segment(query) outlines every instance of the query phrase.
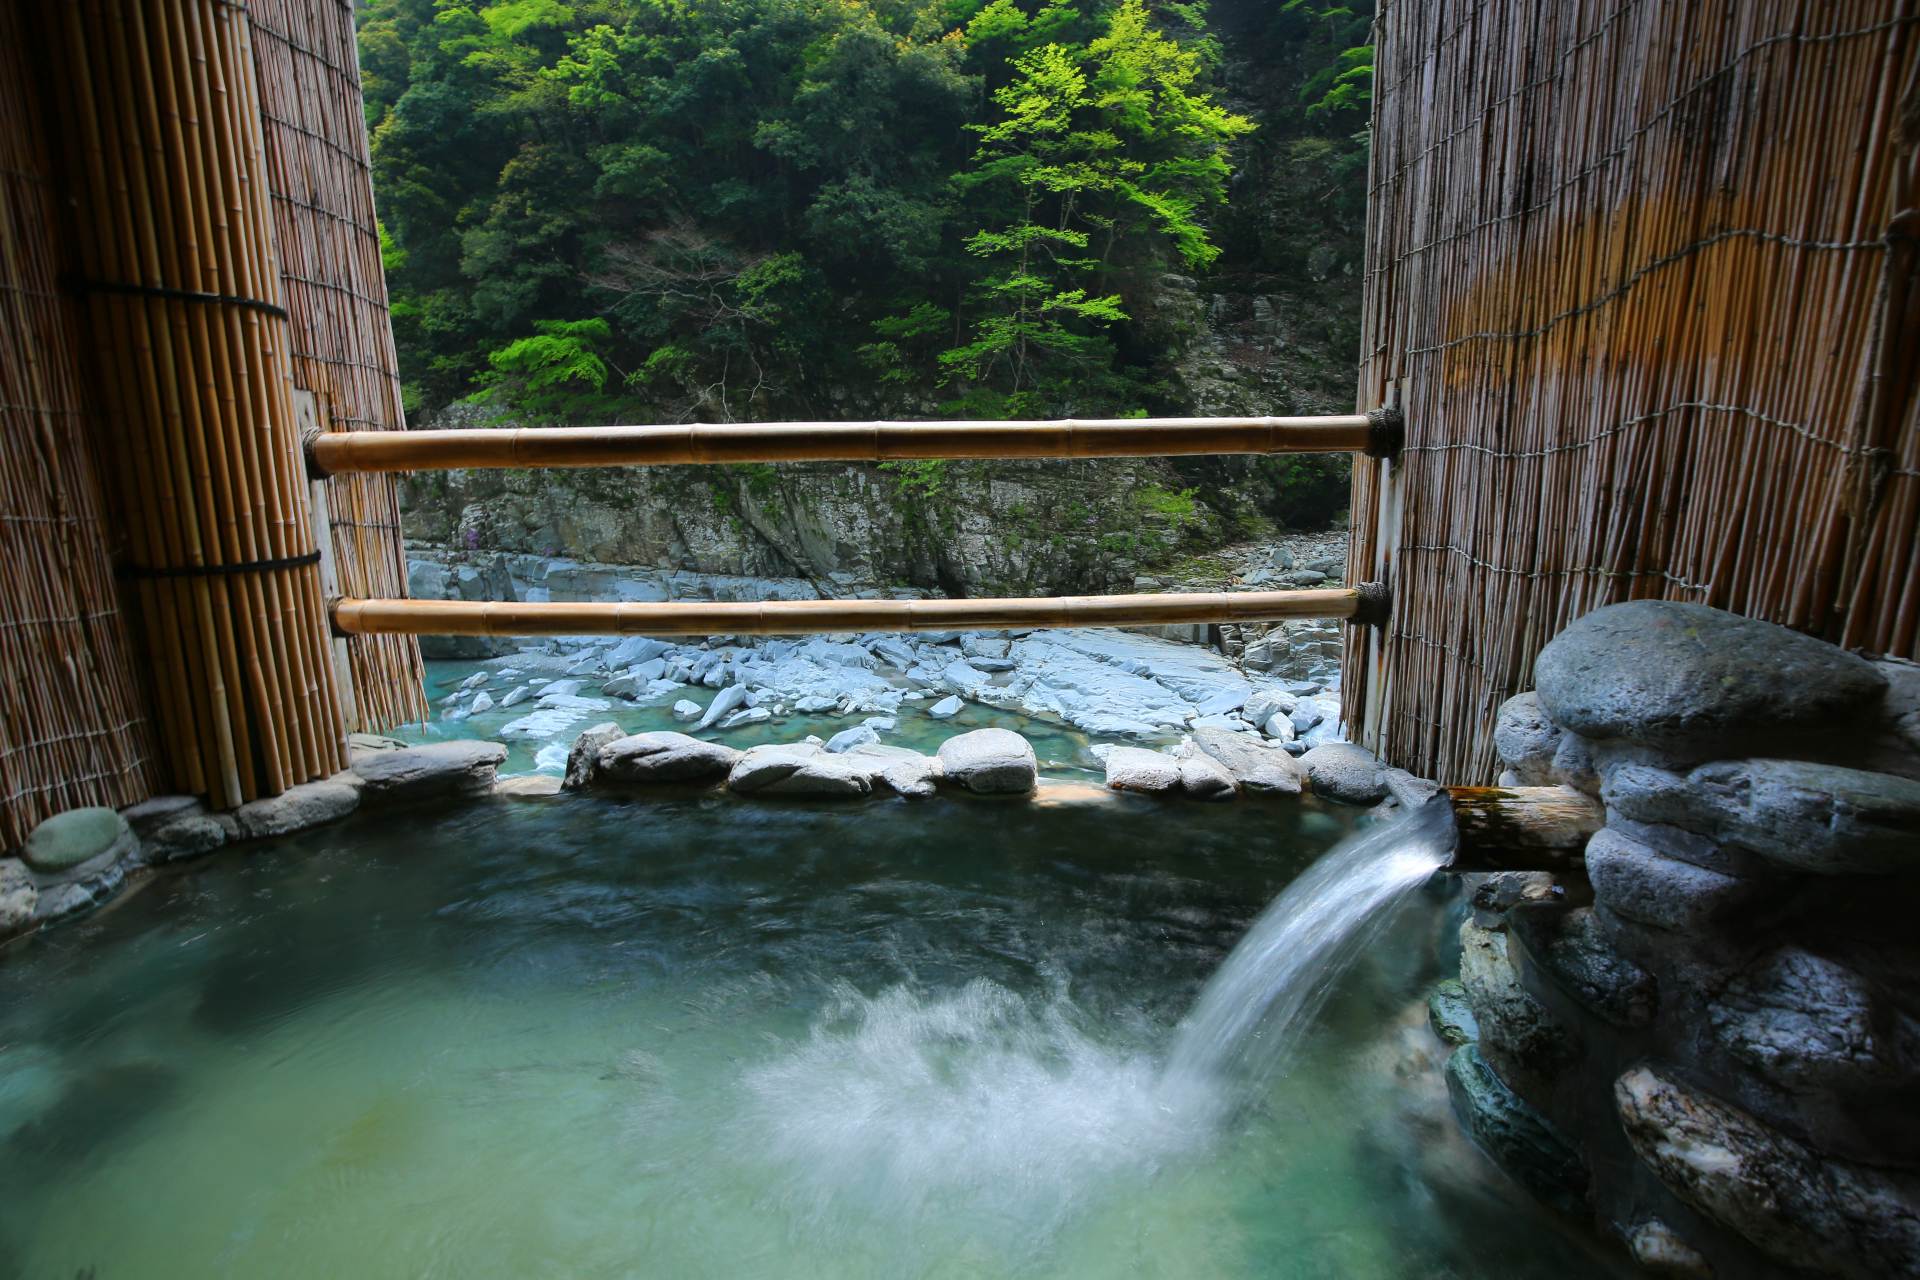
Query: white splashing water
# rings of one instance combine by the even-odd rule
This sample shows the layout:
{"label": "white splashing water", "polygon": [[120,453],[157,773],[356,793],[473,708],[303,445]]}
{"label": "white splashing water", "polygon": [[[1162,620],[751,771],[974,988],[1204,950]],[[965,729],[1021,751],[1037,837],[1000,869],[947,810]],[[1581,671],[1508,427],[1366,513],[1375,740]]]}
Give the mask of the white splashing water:
{"label": "white splashing water", "polygon": [[1283,1068],[1335,984],[1392,918],[1394,906],[1442,865],[1453,838],[1450,813],[1445,805],[1430,805],[1344,841],[1289,886],[1268,907],[1206,985],[1179,1029],[1166,1069],[1169,1081],[1264,1080]]}
{"label": "white splashing water", "polygon": [[959,1232],[1018,1254],[1038,1247],[1092,1201],[1209,1147],[1238,1098],[1270,1076],[1308,1027],[1335,982],[1390,918],[1394,904],[1440,866],[1451,829],[1447,820],[1413,815],[1362,834],[1330,852],[1275,900],[1206,986],[1164,1061],[1144,1048],[1119,1049],[1091,1036],[1063,984],[1052,995],[1024,997],[984,978],[942,995],[895,987],[870,998],[843,984],[805,1042],[746,1070],[734,1137],[742,1156],[781,1169],[784,1207],[831,1237],[899,1225],[920,1249],[939,1248],[928,1233]]}
{"label": "white splashing water", "polygon": [[741,1134],[767,1158],[791,1171],[788,1195],[812,1200],[789,1206],[823,1227],[851,1216],[874,1223],[929,1224],[958,1213],[1015,1250],[1048,1236],[1100,1189],[1151,1173],[1167,1160],[1201,1145],[1212,1125],[1201,1094],[1170,1095],[1152,1054],[1103,1046],[1085,1032],[1067,995],[1026,998],[984,978],[944,995],[921,995],[899,986],[869,998],[844,986],[804,1046],[747,1072]]}

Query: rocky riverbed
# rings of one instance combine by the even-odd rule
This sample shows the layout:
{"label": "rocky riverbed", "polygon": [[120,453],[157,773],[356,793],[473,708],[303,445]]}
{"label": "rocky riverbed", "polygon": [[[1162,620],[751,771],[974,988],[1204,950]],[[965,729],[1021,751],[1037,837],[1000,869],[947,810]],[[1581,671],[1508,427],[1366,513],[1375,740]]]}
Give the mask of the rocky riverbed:
{"label": "rocky riverbed", "polygon": [[[953,733],[984,727],[1013,728],[1035,744],[1043,771],[1060,777],[1103,771],[1112,745],[1174,750],[1196,732],[1241,733],[1295,753],[1338,737],[1339,622],[1302,620],[1264,626],[832,635],[789,638],[716,636],[699,639],[576,637],[523,642],[457,639],[429,647],[430,720],[401,730],[403,738],[487,737],[509,745],[508,772],[562,772],[569,747],[582,728],[615,717],[633,733],[678,728],[739,747],[817,738],[846,747],[858,740],[930,750]],[[486,600],[820,599],[822,585],[808,580],[691,573],[528,556],[470,555],[424,546],[412,550],[410,589],[418,597]],[[1230,547],[1133,584],[1142,591],[1260,590],[1339,584],[1345,534],[1335,531]],[[826,585],[850,598],[915,596],[846,582]]]}

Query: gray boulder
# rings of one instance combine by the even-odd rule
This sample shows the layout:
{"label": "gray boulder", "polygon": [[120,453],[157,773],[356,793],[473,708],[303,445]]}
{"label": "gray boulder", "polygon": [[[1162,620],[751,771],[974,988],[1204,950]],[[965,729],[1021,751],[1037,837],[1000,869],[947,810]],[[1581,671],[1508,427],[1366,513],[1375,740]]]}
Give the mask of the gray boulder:
{"label": "gray boulder", "polygon": [[1020,735],[1001,728],[987,728],[956,735],[941,744],[938,753],[943,777],[956,785],[979,794],[1026,794],[1033,790],[1037,781],[1037,761],[1032,746]]}
{"label": "gray boulder", "polygon": [[[157,796],[121,812],[141,841],[141,856],[145,861],[156,864],[202,856],[238,837],[238,828],[232,814],[213,814],[197,796]],[[393,741],[388,749],[400,749],[404,744]]]}
{"label": "gray boulder", "polygon": [[1220,764],[1240,787],[1257,792],[1297,795],[1302,789],[1303,774],[1299,762],[1280,747],[1267,745],[1250,735],[1208,728],[1197,730],[1192,737],[1197,749]]}
{"label": "gray boulder", "polygon": [[751,748],[735,761],[727,777],[728,788],[737,792],[853,798],[870,794],[872,787],[872,771],[855,761],[827,753],[814,744],[770,744]]}
{"label": "gray boulder", "polygon": [[1733,978],[1708,1009],[1714,1036],[1722,1048],[1774,1084],[1791,1091],[1841,1090],[1894,1081],[1920,1070],[1920,1030],[1897,1015],[1859,974],[1832,960],[1791,945],[1777,950]]}
{"label": "gray boulder", "polygon": [[932,704],[928,710],[929,717],[940,720],[949,719],[958,714],[964,707],[964,701],[957,695],[949,695]]}
{"label": "gray boulder", "polygon": [[1107,753],[1105,779],[1107,787],[1116,790],[1158,795],[1172,793],[1181,787],[1180,761],[1162,752],[1132,746],[1115,746]]}
{"label": "gray boulder", "polygon": [[935,759],[907,749],[880,744],[865,744],[853,748],[846,753],[845,759],[868,769],[876,786],[883,785],[898,795],[909,798],[925,798],[934,795],[939,768]]}
{"label": "gray boulder", "polygon": [[612,721],[590,727],[578,736],[569,751],[561,787],[565,790],[578,790],[590,786],[595,779],[598,756],[601,749],[612,742],[628,735],[623,727]]}
{"label": "gray boulder", "polygon": [[1750,852],[1781,866],[1822,875],[1891,874],[1920,869],[1920,782],[1894,775],[1793,760],[1733,760],[1704,764],[1683,775],[1636,762],[1615,763],[1606,768],[1602,793],[1611,809],[1631,821],[1671,825]]}
{"label": "gray boulder", "polygon": [[1552,907],[1544,909],[1517,908],[1509,914],[1509,936],[1520,938],[1547,978],[1576,1002],[1614,1025],[1627,1028],[1644,1026],[1651,1020],[1657,1003],[1657,985],[1652,975],[1615,950],[1601,931],[1592,909],[1582,908],[1567,911]]}
{"label": "gray boulder", "polygon": [[407,747],[401,750],[354,753],[352,770],[363,782],[367,802],[409,801],[485,793],[491,789],[499,766],[506,759],[507,749],[501,743],[477,740],[458,740]]}
{"label": "gray boulder", "polygon": [[672,705],[671,714],[676,721],[687,722],[697,721],[703,715],[703,709],[699,704],[688,699],[679,699]]}
{"label": "gray boulder", "polygon": [[1355,804],[1371,805],[1387,796],[1385,768],[1371,753],[1356,745],[1348,743],[1325,743],[1309,750],[1299,758],[1314,794]]}
{"label": "gray boulder", "polygon": [[1591,836],[1584,853],[1585,867],[1597,901],[1616,915],[1657,929],[1686,932],[1716,927],[1737,915],[1752,900],[1754,887],[1750,882],[1673,857],[1638,842],[1613,828],[1604,828]]}
{"label": "gray boulder", "polygon": [[1743,1238],[1780,1266],[1858,1279],[1920,1275],[1920,1213],[1915,1207],[1920,1190],[1915,1178],[1826,1158],[1724,1102],[1681,1085],[1643,1064],[1620,1075],[1613,1090],[1617,1111],[1629,1142],[1638,1157],[1681,1201]]}
{"label": "gray boulder", "polygon": [[363,784],[350,772],[331,779],[296,785],[277,795],[243,804],[232,812],[241,839],[254,839],[276,837],[344,818],[359,806]]}
{"label": "gray boulder", "polygon": [[1179,758],[1180,789],[1189,797],[1206,800],[1222,800],[1236,798],[1239,789],[1232,775],[1214,758],[1196,749],[1191,749]]}
{"label": "gray boulder", "polygon": [[712,783],[727,776],[743,753],[732,748],[670,731],[631,734],[601,746],[595,767],[595,780],[620,785]]}
{"label": "gray boulder", "polygon": [[1577,619],[1543,649],[1534,668],[1541,706],[1558,725],[1592,739],[1626,739],[1703,759],[1739,753],[1759,737],[1820,735],[1868,717],[1887,689],[1886,679],[1868,662],[1834,646],[1781,627],[1692,603],[1640,600],[1605,607]]}

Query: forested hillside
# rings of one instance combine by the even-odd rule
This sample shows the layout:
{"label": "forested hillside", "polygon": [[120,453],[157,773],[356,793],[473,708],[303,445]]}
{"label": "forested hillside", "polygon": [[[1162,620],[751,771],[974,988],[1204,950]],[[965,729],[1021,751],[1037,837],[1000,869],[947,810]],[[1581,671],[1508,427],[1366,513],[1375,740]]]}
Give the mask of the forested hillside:
{"label": "forested hillside", "polygon": [[[362,59],[394,320],[413,418],[420,422],[463,400],[518,423],[1325,411],[1351,405],[1372,8],[1297,0],[757,0],[373,0],[362,19]],[[1345,502],[1341,460],[1183,462],[1167,471],[1171,491],[1191,490],[1223,522],[1323,520]],[[939,475],[898,476],[911,498],[938,492]]]}

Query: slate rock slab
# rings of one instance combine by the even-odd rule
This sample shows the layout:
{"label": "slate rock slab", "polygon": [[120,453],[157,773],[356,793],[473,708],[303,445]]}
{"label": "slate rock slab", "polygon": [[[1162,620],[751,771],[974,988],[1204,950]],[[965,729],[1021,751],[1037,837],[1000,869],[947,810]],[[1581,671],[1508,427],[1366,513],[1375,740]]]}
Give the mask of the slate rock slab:
{"label": "slate rock slab", "polygon": [[595,779],[617,784],[710,783],[726,777],[742,754],[738,750],[675,732],[663,731],[628,735],[603,745],[596,760]]}
{"label": "slate rock slab", "polygon": [[1478,1145],[1539,1199],[1564,1213],[1579,1215],[1583,1210],[1588,1174],[1578,1154],[1541,1114],[1513,1091],[1483,1057],[1477,1044],[1466,1044],[1449,1057],[1445,1070],[1449,1093],[1457,1116]]}
{"label": "slate rock slab", "polygon": [[1304,775],[1299,763],[1281,747],[1263,743],[1252,735],[1207,728],[1196,730],[1193,739],[1196,747],[1221,765],[1238,785],[1250,791],[1294,795],[1300,794]]}
{"label": "slate rock slab", "polygon": [[415,800],[482,793],[492,788],[498,766],[506,760],[507,748],[500,743],[480,740],[457,740],[409,747],[401,750],[357,753],[351,769],[365,784],[366,799],[373,801]]}
{"label": "slate rock slab", "polygon": [[1753,742],[1783,735],[1828,733],[1870,713],[1886,692],[1887,680],[1872,664],[1837,647],[1784,628],[1698,604],[1672,601],[1639,600],[1608,606],[1578,618],[1543,649],[1534,668],[1540,704],[1557,725],[1592,739],[1624,739],[1683,753],[1696,760],[1743,753]]}
{"label": "slate rock slab", "polygon": [[1780,1265],[1822,1275],[1864,1278],[1920,1275],[1920,1180],[1823,1157],[1730,1104],[1682,1085],[1645,1064],[1626,1070],[1614,1083],[1615,1104],[1626,1135],[1637,1156],[1680,1200],[1739,1235]]}

